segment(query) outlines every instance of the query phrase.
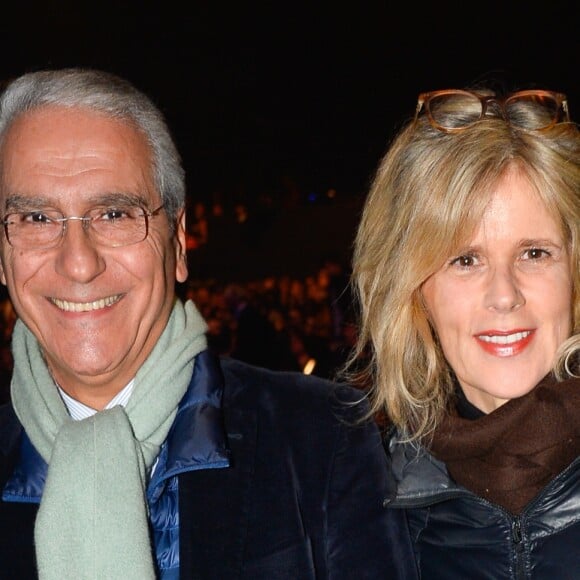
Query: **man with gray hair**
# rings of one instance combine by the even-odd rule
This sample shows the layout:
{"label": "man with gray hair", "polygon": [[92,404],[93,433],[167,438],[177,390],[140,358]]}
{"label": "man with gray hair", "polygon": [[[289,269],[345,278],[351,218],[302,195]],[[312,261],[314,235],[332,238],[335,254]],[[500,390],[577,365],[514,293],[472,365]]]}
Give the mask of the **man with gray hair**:
{"label": "man with gray hair", "polygon": [[393,511],[383,509],[383,500],[392,494],[379,432],[365,416],[367,409],[361,391],[299,374],[275,372],[214,356],[207,348],[205,323],[192,301],[183,302],[176,296],[175,285],[187,279],[184,170],[164,117],[150,99],[125,80],[100,70],[64,69],[27,73],[9,83],[0,99],[0,281],[6,285],[18,318],[11,338],[14,363],[10,403],[0,409],[0,577],[21,580],[104,579],[141,580],[156,579],[409,578],[405,568],[411,560],[406,537]]}

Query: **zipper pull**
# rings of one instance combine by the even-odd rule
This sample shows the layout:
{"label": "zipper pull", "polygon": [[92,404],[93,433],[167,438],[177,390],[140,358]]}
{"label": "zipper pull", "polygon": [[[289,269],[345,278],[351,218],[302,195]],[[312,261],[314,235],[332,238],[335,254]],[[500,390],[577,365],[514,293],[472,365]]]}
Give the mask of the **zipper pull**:
{"label": "zipper pull", "polygon": [[515,518],[512,524],[512,535],[513,541],[515,544],[519,544],[522,540],[521,523],[519,516]]}

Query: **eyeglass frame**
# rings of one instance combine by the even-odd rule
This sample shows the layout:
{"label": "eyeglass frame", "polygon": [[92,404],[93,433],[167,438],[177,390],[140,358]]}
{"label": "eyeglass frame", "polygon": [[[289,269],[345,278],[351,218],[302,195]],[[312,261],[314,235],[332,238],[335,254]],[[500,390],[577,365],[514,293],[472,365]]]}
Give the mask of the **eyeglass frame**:
{"label": "eyeglass frame", "polygon": [[[7,221],[10,216],[26,213],[42,212],[44,210],[31,210],[24,212],[11,212],[6,214],[2,219],[2,223],[7,241],[10,246],[20,249],[33,249],[46,250],[58,247],[64,238],[67,228],[67,222],[72,221],[81,221],[84,231],[88,234],[90,239],[94,242],[94,240],[89,233],[92,222],[99,217],[91,217],[87,215],[99,207],[96,207],[89,210],[82,216],[65,216],[60,210],[51,210],[61,214],[62,217],[51,220],[61,224],[60,235],[56,237],[54,243],[50,245],[30,248],[23,246],[14,246],[8,233],[9,222]],[[145,234],[143,238],[137,241],[125,244],[114,245],[100,244],[106,247],[114,248],[130,246],[144,241],[149,236],[149,219],[156,216],[164,207],[166,203],[163,203],[154,210],[149,210],[138,204],[132,206],[142,210],[142,216],[145,220]],[[110,210],[116,209],[111,206]]]}
{"label": "eyeglass frame", "polygon": [[[462,89],[444,89],[434,91],[424,92],[419,94],[413,123],[416,123],[423,109],[431,126],[444,133],[459,133],[485,118],[487,110],[488,103],[492,102],[498,105],[502,113],[502,117],[506,122],[510,123],[505,106],[510,101],[532,96],[553,98],[557,105],[557,113],[550,124],[533,130],[539,132],[549,130],[557,124],[571,121],[566,94],[550,90],[536,89],[521,90],[509,93],[502,97],[494,95],[486,95],[473,91]],[[459,94],[477,98],[481,104],[481,114],[478,119],[463,126],[457,127],[445,127],[437,123],[432,115],[429,104],[434,97]],[[564,121],[558,120],[560,110],[564,113]]]}

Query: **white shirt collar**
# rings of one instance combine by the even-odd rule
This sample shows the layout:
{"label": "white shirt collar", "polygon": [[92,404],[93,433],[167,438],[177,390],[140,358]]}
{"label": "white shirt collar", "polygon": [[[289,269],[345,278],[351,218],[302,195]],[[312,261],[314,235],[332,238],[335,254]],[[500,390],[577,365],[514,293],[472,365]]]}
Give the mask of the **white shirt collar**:
{"label": "white shirt collar", "polygon": [[[64,402],[71,417],[75,420],[81,420],[92,416],[98,412],[98,411],[76,400],[63,391],[61,387],[57,385],[60,394]],[[106,410],[118,405],[125,407],[134,389],[134,378],[105,406]]]}

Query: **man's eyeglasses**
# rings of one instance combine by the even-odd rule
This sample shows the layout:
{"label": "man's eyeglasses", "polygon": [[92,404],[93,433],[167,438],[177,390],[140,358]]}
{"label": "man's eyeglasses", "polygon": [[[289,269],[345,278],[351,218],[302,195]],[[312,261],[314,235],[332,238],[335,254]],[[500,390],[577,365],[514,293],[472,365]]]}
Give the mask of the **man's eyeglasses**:
{"label": "man's eyeglasses", "polygon": [[419,94],[415,115],[415,123],[421,112],[425,113],[431,125],[442,132],[451,133],[462,131],[488,116],[495,116],[503,119],[512,126],[531,131],[543,131],[551,128],[558,123],[570,121],[567,99],[564,94],[546,90],[526,90],[515,92],[503,97],[463,90],[448,89]]}
{"label": "man's eyeglasses", "polygon": [[150,211],[136,205],[112,207],[99,207],[91,209],[82,216],[71,216],[65,217],[60,211],[40,209],[6,214],[3,220],[6,237],[10,245],[19,249],[49,249],[57,246],[63,238],[69,221],[80,221],[85,231],[93,242],[102,246],[113,247],[127,246],[141,242],[147,238],[149,229],[149,220],[160,212],[163,208],[163,204],[154,210]]}

